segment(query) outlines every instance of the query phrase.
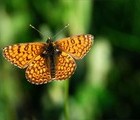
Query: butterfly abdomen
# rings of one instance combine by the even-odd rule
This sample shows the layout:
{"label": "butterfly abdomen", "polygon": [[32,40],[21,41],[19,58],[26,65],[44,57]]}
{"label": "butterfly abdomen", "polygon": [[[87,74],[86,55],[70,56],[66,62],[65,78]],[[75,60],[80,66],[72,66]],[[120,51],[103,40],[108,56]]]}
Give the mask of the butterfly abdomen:
{"label": "butterfly abdomen", "polygon": [[50,62],[50,66],[51,78],[55,78],[55,62],[53,54],[52,56],[49,56]]}

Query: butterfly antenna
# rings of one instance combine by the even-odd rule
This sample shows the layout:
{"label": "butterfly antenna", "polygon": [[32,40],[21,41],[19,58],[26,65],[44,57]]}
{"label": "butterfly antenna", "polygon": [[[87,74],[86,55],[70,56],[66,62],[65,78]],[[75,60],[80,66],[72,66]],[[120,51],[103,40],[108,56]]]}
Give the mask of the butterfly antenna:
{"label": "butterfly antenna", "polygon": [[56,33],[52,38],[54,38],[64,30],[68,27],[69,27],[69,24],[66,24],[63,28]]}
{"label": "butterfly antenna", "polygon": [[[29,26],[38,32],[42,37],[43,39],[45,37],[39,30],[32,25],[30,24]],[[48,39],[50,38],[48,37],[47,37]]]}

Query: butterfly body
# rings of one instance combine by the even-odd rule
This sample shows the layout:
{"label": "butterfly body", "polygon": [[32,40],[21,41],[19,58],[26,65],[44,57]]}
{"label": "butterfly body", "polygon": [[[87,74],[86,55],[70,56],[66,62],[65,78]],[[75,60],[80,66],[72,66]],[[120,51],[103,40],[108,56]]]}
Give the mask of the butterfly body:
{"label": "butterfly body", "polygon": [[69,78],[74,72],[76,68],[76,64],[75,59],[82,59],[87,53],[90,49],[92,45],[93,41],[93,36],[89,34],[87,35],[78,35],[66,38],[61,39],[55,42],[54,42],[49,38],[46,42],[46,43],[37,42],[29,43],[22,43],[8,46],[4,48],[3,49],[3,54],[5,58],[13,64],[22,69],[27,68],[25,74],[27,80],[33,84],[43,84],[53,80],[64,80]]}
{"label": "butterfly body", "polygon": [[55,43],[53,43],[51,39],[49,39],[45,42],[47,43],[45,48],[41,55],[43,57],[46,59],[48,59],[50,72],[51,74],[51,78],[54,79],[55,78],[56,64],[55,65],[58,56],[62,53],[61,52],[56,46]]}

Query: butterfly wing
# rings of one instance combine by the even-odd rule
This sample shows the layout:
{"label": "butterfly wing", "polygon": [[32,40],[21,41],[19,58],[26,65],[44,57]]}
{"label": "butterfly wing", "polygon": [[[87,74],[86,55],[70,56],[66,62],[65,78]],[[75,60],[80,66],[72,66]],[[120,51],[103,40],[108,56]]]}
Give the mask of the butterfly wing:
{"label": "butterfly wing", "polygon": [[26,76],[27,80],[33,84],[44,84],[53,80],[64,80],[70,77],[74,72],[76,68],[76,64],[74,60],[71,56],[64,52],[60,52],[62,53],[58,55],[54,58],[56,58],[55,63],[56,61],[55,70],[56,71],[52,71],[56,73],[55,74],[54,78],[52,78],[51,73],[52,72],[50,68],[50,62],[51,62],[49,58],[41,57],[40,55],[36,57],[32,63],[30,63],[26,70]]}
{"label": "butterfly wing", "polygon": [[76,68],[76,64],[74,59],[68,54],[64,52],[60,52],[62,53],[60,54],[56,57],[57,61],[56,59],[56,65],[55,70],[56,68],[55,73],[55,79],[57,80],[61,80],[68,79],[70,76],[71,78],[71,76],[74,72]]}
{"label": "butterfly wing", "polygon": [[63,51],[64,51],[69,54],[76,59],[82,59],[87,53],[90,49],[92,45],[93,41],[93,36],[89,34],[85,35],[79,35],[66,38],[64,38],[55,42],[56,45],[58,49],[59,49]]}
{"label": "butterfly wing", "polygon": [[41,57],[40,55],[38,56],[33,60],[35,61],[32,61],[29,65],[26,70],[25,75],[28,81],[32,83],[33,84],[38,84],[36,85],[41,84],[43,84],[48,82],[52,80],[50,70],[49,62],[48,58]]}
{"label": "butterfly wing", "polygon": [[24,68],[27,67],[30,62],[37,56],[43,52],[45,46],[47,46],[47,44],[38,42],[34,42],[36,43],[25,43],[17,44],[5,47],[4,49],[3,47],[3,54],[6,59],[12,63],[20,68]]}

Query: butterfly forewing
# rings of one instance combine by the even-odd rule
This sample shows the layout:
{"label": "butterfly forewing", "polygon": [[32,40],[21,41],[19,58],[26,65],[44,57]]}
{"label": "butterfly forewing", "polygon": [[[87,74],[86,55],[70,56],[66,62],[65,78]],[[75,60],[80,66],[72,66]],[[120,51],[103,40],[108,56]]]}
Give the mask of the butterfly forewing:
{"label": "butterfly forewing", "polygon": [[66,52],[76,59],[82,59],[90,49],[92,45],[93,41],[93,36],[89,34],[85,35],[79,35],[71,37],[61,39],[55,42],[58,48],[61,50]]}
{"label": "butterfly forewing", "polygon": [[40,55],[38,56],[33,60],[35,61],[32,61],[29,65],[26,70],[26,77],[28,81],[34,84],[41,84],[49,82],[52,78],[51,79],[50,68],[48,60],[49,61],[47,58],[41,57]]}
{"label": "butterfly forewing", "polygon": [[44,43],[34,42],[36,43],[25,43],[17,44],[5,47],[4,49],[3,47],[3,53],[4,57],[12,63],[20,68],[24,68],[28,66],[28,65],[36,56],[40,55],[43,51],[45,46],[48,46]]}
{"label": "butterfly forewing", "polygon": [[55,79],[58,80],[64,80],[70,78],[68,77],[72,77],[71,76],[74,72],[76,68],[76,64],[75,61],[71,56],[64,52],[62,52],[57,58],[56,62]]}

